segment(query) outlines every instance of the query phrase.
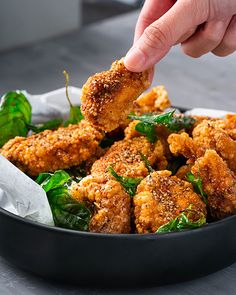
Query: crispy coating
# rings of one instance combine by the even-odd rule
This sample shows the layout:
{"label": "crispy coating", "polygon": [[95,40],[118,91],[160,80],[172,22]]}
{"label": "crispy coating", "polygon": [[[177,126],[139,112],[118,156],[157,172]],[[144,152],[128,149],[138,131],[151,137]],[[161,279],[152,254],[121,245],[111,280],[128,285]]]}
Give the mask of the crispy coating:
{"label": "crispy coating", "polygon": [[74,184],[71,189],[72,197],[83,203],[88,203],[92,204],[94,212],[89,225],[89,231],[93,232],[106,233],[130,233],[130,197],[125,191],[119,182],[111,179],[107,179],[106,174],[93,174],[86,177],[78,184]]}
{"label": "crispy coating", "polygon": [[113,62],[110,70],[96,74],[88,79],[88,80],[84,85],[82,89],[82,113],[89,122],[105,131],[112,131],[122,124],[126,122],[128,114],[133,110],[133,101],[145,90],[150,86],[150,82],[148,78],[148,71],[140,73],[135,73],[131,72],[126,69],[122,60]]}
{"label": "crispy coating", "polygon": [[197,148],[196,144],[192,138],[185,132],[183,132],[179,134],[171,134],[168,138],[169,147],[171,152],[176,156],[182,155],[188,159],[191,159],[196,157],[197,153]]}
{"label": "crispy coating", "polygon": [[204,154],[207,149],[214,149],[227,163],[232,170],[236,173],[236,143],[225,130],[219,127],[221,123],[214,120],[205,120],[197,125],[194,129],[192,133],[193,139],[188,134],[184,132],[180,134],[171,134],[168,139],[170,145],[170,149],[173,154],[177,155],[181,154],[187,158],[193,161],[200,157]]}
{"label": "crispy coating", "polygon": [[157,231],[160,226],[174,219],[181,211],[186,209],[191,205],[194,210],[206,214],[206,210],[205,205],[199,196],[194,192],[191,184],[176,177],[177,176],[172,176],[170,171],[165,170],[163,171],[158,171],[154,172],[144,179],[139,185],[137,189],[137,193],[133,199],[134,205],[135,224],[138,233],[152,233]]}
{"label": "crispy coating", "polygon": [[71,190],[72,197],[84,203],[90,202],[95,208],[95,212],[90,223],[90,230],[95,232],[116,233],[126,233],[130,232],[130,217],[131,213],[130,202],[130,197],[121,185],[107,170],[110,165],[121,176],[137,178],[140,177],[145,177],[150,173],[141,157],[140,152],[148,159],[151,165],[166,166],[167,163],[163,154],[163,148],[161,142],[157,142],[156,144],[151,144],[145,137],[141,136],[131,139],[127,139],[114,143],[112,147],[106,152],[106,154],[94,163],[91,170],[91,175],[87,176],[78,184],[74,184]]}
{"label": "crispy coating", "polygon": [[175,176],[183,180],[186,180],[186,174],[191,171],[191,165],[184,165],[180,167],[176,173]]}
{"label": "crispy coating", "polygon": [[160,85],[160,86],[153,87],[149,92],[142,95],[134,102],[134,109],[135,113],[140,114],[154,112],[162,112],[166,109],[170,107],[171,105],[168,95],[168,94],[164,86]]}
{"label": "crispy coating", "polygon": [[229,168],[224,160],[213,150],[207,150],[203,157],[199,158],[194,165],[191,170],[193,174],[197,177],[199,173],[202,180],[203,188],[208,196],[209,207],[211,214],[214,218],[222,218],[236,213],[236,179],[235,175]]}
{"label": "crispy coating", "polygon": [[[169,160],[172,158],[172,157],[167,140],[170,134],[170,133],[167,128],[166,128],[163,126],[156,126],[156,131],[158,139],[161,143],[163,147],[164,151],[164,154],[168,161]],[[126,140],[127,139],[133,139],[131,138],[142,136],[140,135],[142,134],[135,130],[136,125],[140,122],[138,120],[134,120],[128,125],[124,131]]]}
{"label": "crispy coating", "polygon": [[106,173],[109,166],[112,166],[117,173],[123,176],[128,177],[146,177],[149,173],[144,162],[141,157],[141,153],[147,158],[151,165],[160,169],[165,169],[167,165],[167,162],[165,157],[162,143],[158,141],[154,144],[150,143],[144,136],[142,136],[129,139],[125,139],[121,141],[115,142],[112,146],[106,153],[103,157],[98,160],[93,164],[91,172],[94,173]]}
{"label": "crispy coating", "polygon": [[95,153],[100,141],[103,137],[103,134],[95,129],[91,124],[84,120],[83,120],[77,125],[71,125],[67,127],[62,127],[55,131],[47,130],[38,134],[31,135],[27,138],[17,137],[7,142],[3,147],[0,153],[25,173],[31,176],[36,176],[40,173],[45,172],[53,172],[59,169],[66,169],[72,166],[77,166],[91,157]]}

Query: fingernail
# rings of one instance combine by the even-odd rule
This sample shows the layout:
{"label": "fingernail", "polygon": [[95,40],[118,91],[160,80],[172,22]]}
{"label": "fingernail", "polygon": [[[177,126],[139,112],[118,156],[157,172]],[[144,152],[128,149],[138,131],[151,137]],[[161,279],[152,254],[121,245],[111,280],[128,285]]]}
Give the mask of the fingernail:
{"label": "fingernail", "polygon": [[133,71],[141,71],[143,70],[146,63],[146,57],[142,51],[137,47],[132,47],[128,52],[124,59],[125,66],[130,70]]}

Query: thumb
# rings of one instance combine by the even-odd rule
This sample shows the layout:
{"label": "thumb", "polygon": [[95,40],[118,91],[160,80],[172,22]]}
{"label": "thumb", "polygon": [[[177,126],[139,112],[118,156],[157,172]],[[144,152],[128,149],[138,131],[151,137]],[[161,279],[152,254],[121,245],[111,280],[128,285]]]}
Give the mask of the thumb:
{"label": "thumb", "polygon": [[202,23],[207,19],[208,10],[205,4],[209,1],[201,0],[179,0],[173,5],[171,9],[166,12],[161,18],[154,22],[148,27],[147,27],[142,35],[129,51],[124,60],[125,65],[128,70],[135,72],[141,72],[151,67],[165,56],[173,45],[187,32],[196,26]]}

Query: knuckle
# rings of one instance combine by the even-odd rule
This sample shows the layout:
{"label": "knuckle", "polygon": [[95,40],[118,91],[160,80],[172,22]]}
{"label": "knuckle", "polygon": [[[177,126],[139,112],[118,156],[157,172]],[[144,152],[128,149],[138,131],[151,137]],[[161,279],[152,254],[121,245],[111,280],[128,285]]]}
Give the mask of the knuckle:
{"label": "knuckle", "polygon": [[210,31],[206,30],[203,35],[204,40],[205,39],[212,44],[218,44],[221,40],[222,37],[220,32],[218,30]]}
{"label": "knuckle", "polygon": [[169,35],[163,31],[159,26],[155,25],[150,25],[149,27],[145,29],[144,33],[146,45],[155,49],[161,48],[165,48],[170,46],[170,43],[167,35]]}

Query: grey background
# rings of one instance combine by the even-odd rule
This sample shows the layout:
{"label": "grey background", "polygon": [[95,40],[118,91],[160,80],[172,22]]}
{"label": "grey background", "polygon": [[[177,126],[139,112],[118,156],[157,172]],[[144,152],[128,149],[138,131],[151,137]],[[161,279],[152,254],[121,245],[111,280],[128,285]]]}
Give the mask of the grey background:
{"label": "grey background", "polygon": [[[124,55],[131,44],[135,22],[139,12],[135,12],[95,24],[81,30],[77,30],[64,36],[8,52],[0,54],[0,92],[2,93],[11,89],[25,89],[34,94],[45,92],[65,86],[62,71],[65,67],[69,71],[71,78],[71,85],[80,87],[92,73],[108,68],[113,60]],[[177,46],[157,66],[154,84],[165,84],[175,105],[190,107],[209,107],[236,111],[236,54],[221,59],[211,55],[195,60],[184,56]],[[111,289],[106,288],[96,289],[52,283],[21,271],[0,258],[0,294],[18,294],[22,295],[35,294],[138,294],[206,294],[214,295],[229,294],[236,294],[236,264],[219,272],[197,280],[176,285],[141,289]],[[106,278],[104,278],[104,287],[106,284]]]}

